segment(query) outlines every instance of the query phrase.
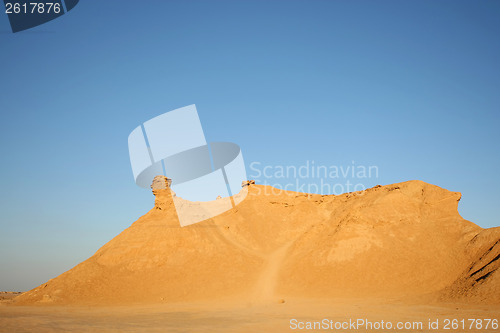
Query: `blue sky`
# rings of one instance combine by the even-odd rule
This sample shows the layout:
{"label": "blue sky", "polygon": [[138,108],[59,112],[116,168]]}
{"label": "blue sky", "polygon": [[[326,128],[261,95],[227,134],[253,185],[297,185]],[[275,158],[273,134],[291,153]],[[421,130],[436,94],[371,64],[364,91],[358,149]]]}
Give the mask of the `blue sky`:
{"label": "blue sky", "polygon": [[[134,185],[128,154],[127,139],[130,132],[143,122],[169,110],[196,103],[207,141],[228,141],[240,144],[250,177],[250,164],[300,166],[310,161],[325,166],[377,165],[379,176],[361,180],[366,187],[418,179],[464,194],[458,209],[463,217],[485,227],[498,226],[500,116],[500,43],[500,2],[496,1],[157,1],[83,1],[68,14],[28,31],[12,34],[5,14],[0,15],[0,61],[2,65],[0,111],[2,118],[0,180],[0,290],[29,290],[79,263],[153,207],[153,194]],[[289,180],[265,179],[270,183],[282,183]]]}

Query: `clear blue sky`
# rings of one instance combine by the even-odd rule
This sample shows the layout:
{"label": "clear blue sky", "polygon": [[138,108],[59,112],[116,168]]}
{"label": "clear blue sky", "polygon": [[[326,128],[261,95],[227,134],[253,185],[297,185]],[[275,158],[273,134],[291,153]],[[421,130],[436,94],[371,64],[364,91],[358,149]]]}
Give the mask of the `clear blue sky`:
{"label": "clear blue sky", "polygon": [[499,226],[498,203],[500,199],[499,155],[500,131],[500,1],[209,1],[94,1],[83,1],[69,13],[53,21],[22,33],[11,34],[6,14],[0,13],[1,114],[2,118],[0,180],[0,290],[28,290],[80,263],[152,207],[154,195],[134,184],[128,156],[127,136],[137,125],[161,113],[190,104],[196,104],[208,141],[228,141],[240,144],[247,167],[254,161],[266,165],[302,165],[311,160],[318,165],[377,165],[380,177],[362,180],[367,187],[418,179],[464,194],[459,209],[463,217],[485,227]]}

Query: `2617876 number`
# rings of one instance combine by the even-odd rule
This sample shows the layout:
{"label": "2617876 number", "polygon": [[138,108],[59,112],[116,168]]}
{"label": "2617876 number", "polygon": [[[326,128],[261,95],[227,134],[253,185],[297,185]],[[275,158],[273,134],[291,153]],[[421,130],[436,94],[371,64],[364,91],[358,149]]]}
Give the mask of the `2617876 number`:
{"label": "2617876 number", "polygon": [[443,329],[450,330],[473,330],[475,331],[485,329],[498,329],[499,326],[498,319],[460,319],[462,320],[454,319],[444,319],[444,324]]}
{"label": "2617876 number", "polygon": [[53,13],[57,14],[61,12],[61,3],[41,2],[31,2],[29,3],[5,3],[6,14],[46,14]]}

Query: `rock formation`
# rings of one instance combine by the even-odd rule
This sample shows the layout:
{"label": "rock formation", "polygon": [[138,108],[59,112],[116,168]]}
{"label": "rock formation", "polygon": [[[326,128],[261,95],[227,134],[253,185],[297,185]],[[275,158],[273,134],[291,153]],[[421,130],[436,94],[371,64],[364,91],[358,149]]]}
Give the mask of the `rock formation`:
{"label": "rock formation", "polygon": [[151,185],[151,188],[154,192],[154,190],[158,190],[170,188],[170,187],[172,183],[172,179],[166,177],[161,175],[156,175],[158,176],[155,176]]}
{"label": "rock formation", "polygon": [[265,300],[292,297],[363,297],[390,298],[427,297],[432,300],[495,303],[500,303],[499,243],[500,228],[483,229],[459,216],[457,208],[461,195],[420,181],[410,181],[341,195],[320,195],[272,190],[260,185],[247,186],[248,195],[238,206],[212,219],[181,228],[178,223],[170,190],[154,189],[157,205],[120,234],[103,246],[90,258],[63,274],[16,298],[16,304],[112,304],[169,302],[211,299]]}
{"label": "rock formation", "polygon": [[242,181],[242,182],[241,186],[243,187],[253,185],[251,184],[255,184],[255,180],[245,180],[247,181]]}

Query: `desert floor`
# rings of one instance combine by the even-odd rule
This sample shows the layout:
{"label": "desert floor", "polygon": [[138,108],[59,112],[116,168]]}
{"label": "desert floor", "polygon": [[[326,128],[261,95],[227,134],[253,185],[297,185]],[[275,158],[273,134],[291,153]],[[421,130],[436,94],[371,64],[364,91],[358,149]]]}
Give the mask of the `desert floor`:
{"label": "desert floor", "polygon": [[[299,331],[314,332],[325,331],[352,332],[500,332],[500,328],[484,327],[488,319],[500,320],[500,306],[494,306],[463,304],[444,304],[424,305],[410,302],[357,299],[306,300],[302,299],[286,299],[283,303],[277,299],[271,302],[258,304],[239,304],[235,302],[166,304],[104,307],[62,306],[12,306],[7,299],[0,303],[0,332],[218,332],[295,332]],[[362,319],[370,321],[374,327],[384,321],[385,328],[367,330],[365,326],[335,329],[326,328],[313,330],[299,329],[299,322],[307,323],[324,320],[342,323]],[[404,329],[387,329],[387,321],[394,325],[400,322],[415,326],[414,322],[422,322],[422,328],[415,327]],[[450,329],[445,329],[446,321],[454,319],[460,321],[464,318],[465,328],[452,329],[452,322],[448,325]],[[434,323],[438,320],[438,328],[429,329],[429,320]],[[293,318],[297,320],[297,327],[290,322]],[[480,322],[483,328],[477,328]]]}

